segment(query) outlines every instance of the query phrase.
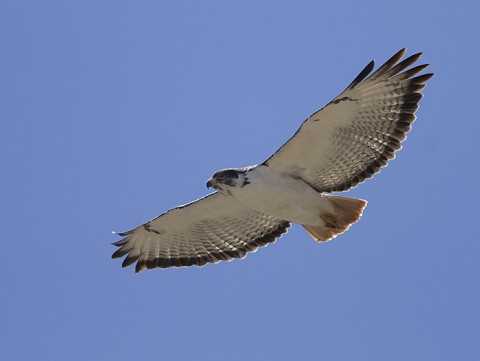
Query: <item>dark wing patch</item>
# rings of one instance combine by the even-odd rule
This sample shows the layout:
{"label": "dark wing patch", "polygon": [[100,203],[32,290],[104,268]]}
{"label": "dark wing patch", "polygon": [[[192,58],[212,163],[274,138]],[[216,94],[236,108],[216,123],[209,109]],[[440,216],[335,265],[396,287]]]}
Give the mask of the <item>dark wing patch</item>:
{"label": "dark wing patch", "polygon": [[395,157],[395,152],[401,148],[401,142],[406,138],[406,134],[411,128],[419,102],[422,97],[421,91],[425,86],[425,82],[433,76],[432,73],[415,76],[426,68],[427,64],[415,66],[405,71],[420,58],[421,52],[400,61],[407,50],[402,49],[368,77],[374,67],[374,62],[370,63],[341,94],[326,106],[307,119],[293,137],[278,150],[266,163],[274,170],[293,173],[321,192],[345,191],[370,178]]}
{"label": "dark wing patch", "polygon": [[127,267],[136,262],[135,272],[139,272],[145,269],[175,267],[202,266],[208,263],[216,263],[220,261],[229,261],[235,258],[244,258],[248,252],[254,252],[260,247],[273,243],[276,239],[286,232],[290,226],[289,222],[280,220],[248,208],[232,198],[219,193],[213,194],[184,206],[173,209],[149,222],[130,231],[118,234],[126,238],[112,244],[120,248],[112,255],[112,259],[126,256],[121,267]]}

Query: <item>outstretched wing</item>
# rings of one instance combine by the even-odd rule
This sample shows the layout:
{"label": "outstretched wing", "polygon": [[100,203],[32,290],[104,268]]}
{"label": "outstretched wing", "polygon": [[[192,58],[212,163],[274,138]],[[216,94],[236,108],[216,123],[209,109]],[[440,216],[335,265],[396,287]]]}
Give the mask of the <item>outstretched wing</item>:
{"label": "outstretched wing", "polygon": [[189,266],[194,265],[202,266],[208,263],[216,263],[222,260],[228,261],[234,258],[244,258],[247,252],[255,252],[258,247],[267,245],[286,232],[290,223],[253,210],[232,198],[216,192],[186,205],[172,209],[149,222],[129,231],[118,234],[125,237],[113,245],[120,247],[111,257],[116,258],[126,256],[121,267],[126,267],[136,262],[135,272],[139,272],[145,269]]}
{"label": "outstretched wing", "polygon": [[407,49],[402,49],[372,74],[368,76],[375,66],[373,60],[342,93],[326,106],[305,120],[295,135],[264,163],[273,170],[289,173],[302,179],[320,192],[345,191],[373,176],[395,156],[395,152],[401,148],[401,144],[415,119],[415,112],[418,108],[418,103],[422,97],[421,90],[425,87],[425,83],[433,74],[416,75],[426,68],[429,64],[419,65],[404,71],[420,58],[421,53],[413,55],[400,62]]}

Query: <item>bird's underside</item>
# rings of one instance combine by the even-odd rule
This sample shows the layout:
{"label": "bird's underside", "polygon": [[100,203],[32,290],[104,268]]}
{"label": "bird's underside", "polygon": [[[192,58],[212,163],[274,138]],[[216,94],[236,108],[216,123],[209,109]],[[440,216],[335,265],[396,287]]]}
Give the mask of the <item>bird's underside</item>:
{"label": "bird's underside", "polygon": [[372,177],[395,156],[413,123],[425,83],[433,74],[416,75],[429,65],[414,65],[422,54],[415,54],[401,61],[406,51],[402,49],[372,74],[374,62],[370,63],[339,96],[304,121],[296,133],[276,152],[264,162],[251,167],[226,169],[215,173],[206,185],[216,188],[216,192],[186,205],[175,208],[142,225],[127,232],[119,233],[123,238],[113,245],[120,247],[111,257],[116,258],[125,257],[122,267],[136,263],[135,271],[154,268],[197,266],[245,257],[247,253],[273,242],[287,231],[292,222],[301,224],[312,237],[319,242],[328,240],[343,232],[359,219],[366,204],[363,200],[329,195],[328,193],[345,191]]}

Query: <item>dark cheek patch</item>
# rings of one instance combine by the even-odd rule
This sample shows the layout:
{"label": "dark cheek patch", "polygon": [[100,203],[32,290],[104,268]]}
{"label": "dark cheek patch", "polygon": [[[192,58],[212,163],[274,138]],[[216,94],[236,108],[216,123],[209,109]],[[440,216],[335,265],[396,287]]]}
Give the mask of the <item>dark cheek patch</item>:
{"label": "dark cheek patch", "polygon": [[223,177],[227,179],[231,179],[233,178],[238,179],[239,177],[238,172],[235,170],[227,170],[222,173]]}

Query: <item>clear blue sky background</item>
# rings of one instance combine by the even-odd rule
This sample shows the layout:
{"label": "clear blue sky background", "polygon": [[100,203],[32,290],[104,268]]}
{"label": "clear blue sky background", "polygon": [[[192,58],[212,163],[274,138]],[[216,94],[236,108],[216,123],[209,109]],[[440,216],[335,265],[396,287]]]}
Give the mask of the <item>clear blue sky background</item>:
{"label": "clear blue sky background", "polygon": [[[0,348],[0,360],[118,360],[137,359],[188,360],[478,360],[480,356],[480,318],[478,152],[479,8],[475,1],[372,1],[170,1],[11,1],[0,2],[0,219],[2,232]],[[297,225],[276,243],[244,259],[198,268],[147,271],[137,275],[110,258],[117,237],[110,232],[129,229],[175,206],[207,194],[206,181],[217,169],[261,162],[289,138],[306,117],[336,96],[372,58],[381,63],[405,45],[411,54],[420,50],[436,75],[428,84],[414,128],[396,160],[377,176],[348,194],[370,201],[361,221],[329,244],[317,244]]]}

